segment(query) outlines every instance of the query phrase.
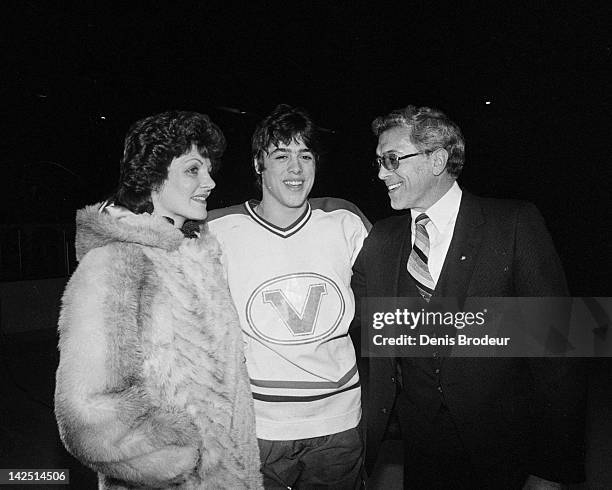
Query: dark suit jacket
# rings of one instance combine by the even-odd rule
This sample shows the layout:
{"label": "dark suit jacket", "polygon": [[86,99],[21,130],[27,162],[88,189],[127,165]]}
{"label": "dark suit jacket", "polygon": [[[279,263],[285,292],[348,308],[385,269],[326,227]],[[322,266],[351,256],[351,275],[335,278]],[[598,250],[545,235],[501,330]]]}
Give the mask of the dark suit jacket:
{"label": "dark suit jacket", "polygon": [[[403,403],[398,415],[405,439],[426,437],[418,432],[440,405],[440,390],[472,462],[485,473],[494,468],[515,467],[508,471],[531,473],[553,481],[568,482],[584,480],[584,418],[586,385],[581,371],[572,360],[511,358],[447,358],[442,361],[437,374],[430,359],[403,360]],[[568,292],[562,267],[541,215],[533,205],[524,202],[478,198],[464,191],[451,243],[436,287],[435,296],[465,299],[470,297],[543,296],[567,296]],[[380,220],[372,229],[355,264],[352,285],[357,300],[364,297],[419,296],[416,288],[409,292],[399,290],[400,274],[404,274],[411,247],[411,218],[409,214]],[[363,401],[367,443],[366,464],[371,469],[379,448],[395,398],[395,374],[392,360],[383,358],[362,360]]]}

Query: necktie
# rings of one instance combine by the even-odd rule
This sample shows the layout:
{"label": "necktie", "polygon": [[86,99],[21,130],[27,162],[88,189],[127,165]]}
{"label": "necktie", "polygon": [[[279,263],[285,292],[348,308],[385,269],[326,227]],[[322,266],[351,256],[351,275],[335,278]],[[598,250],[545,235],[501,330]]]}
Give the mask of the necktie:
{"label": "necktie", "polygon": [[422,213],[415,219],[415,238],[411,253],[408,260],[407,269],[409,273],[415,282],[417,288],[425,300],[429,301],[435,289],[435,284],[428,267],[428,257],[430,248],[429,237],[426,226],[431,220],[426,214]]}

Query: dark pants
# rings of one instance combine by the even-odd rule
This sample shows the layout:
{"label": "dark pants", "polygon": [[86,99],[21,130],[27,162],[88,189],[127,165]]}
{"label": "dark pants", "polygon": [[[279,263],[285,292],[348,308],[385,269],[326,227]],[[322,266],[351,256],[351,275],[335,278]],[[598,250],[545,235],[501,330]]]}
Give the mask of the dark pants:
{"label": "dark pants", "polygon": [[402,430],[405,451],[404,456],[404,489],[426,488],[431,489],[445,489],[482,488],[482,483],[479,479],[460,439],[453,421],[445,405],[441,407],[429,426],[424,424],[419,429],[419,437],[415,437],[414,431],[408,430]]}
{"label": "dark pants", "polygon": [[408,421],[407,426],[401,430],[404,447],[404,489],[485,489],[506,490],[522,488],[526,476],[520,465],[516,466],[514,461],[506,460],[498,466],[486,468],[471,459],[461,439],[456,426],[447,408],[443,404],[432,420],[421,420],[418,428],[414,427],[416,421]]}
{"label": "dark pants", "polygon": [[362,481],[363,451],[363,443],[360,429],[357,427],[343,432],[307,439],[284,441],[274,441],[258,439],[262,464],[261,470],[264,476],[264,488],[269,489],[287,488],[296,489],[327,488],[352,490],[360,488]]}

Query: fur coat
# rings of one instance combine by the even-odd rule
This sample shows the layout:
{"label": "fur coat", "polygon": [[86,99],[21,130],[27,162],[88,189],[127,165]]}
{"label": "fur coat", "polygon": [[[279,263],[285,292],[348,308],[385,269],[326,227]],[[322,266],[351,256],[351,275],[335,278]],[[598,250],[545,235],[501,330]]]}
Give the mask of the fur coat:
{"label": "fur coat", "polygon": [[68,451],[86,465],[99,472],[100,489],[138,488],[178,488],[183,489],[220,488],[237,489],[262,487],[252,399],[243,353],[243,340],[220,260],[221,251],[217,242],[205,227],[200,238],[188,239],[164,219],[146,214],[114,216],[91,205],[77,213],[77,257],[80,262],[65,290],[59,324],[60,361],[56,377],[55,410],[61,438]]}

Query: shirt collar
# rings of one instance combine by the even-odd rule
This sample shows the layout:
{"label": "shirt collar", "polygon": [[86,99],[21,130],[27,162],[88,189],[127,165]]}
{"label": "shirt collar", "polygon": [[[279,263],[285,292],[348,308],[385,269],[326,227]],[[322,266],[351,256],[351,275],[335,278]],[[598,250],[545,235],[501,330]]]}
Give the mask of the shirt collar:
{"label": "shirt collar", "polygon": [[250,200],[244,203],[245,208],[250,216],[259,224],[273,233],[283,238],[287,238],[298,232],[308,221],[312,213],[310,202],[306,200],[306,208],[303,213],[295,222],[284,228],[279,227],[259,216],[255,210],[255,209],[260,202],[255,200]]}
{"label": "shirt collar", "polygon": [[[425,212],[439,233],[445,233],[447,229],[455,220],[458,213],[462,195],[462,191],[456,181],[455,181],[449,190],[437,201],[429,208]],[[411,209],[411,215],[413,223],[417,216],[423,213]]]}

